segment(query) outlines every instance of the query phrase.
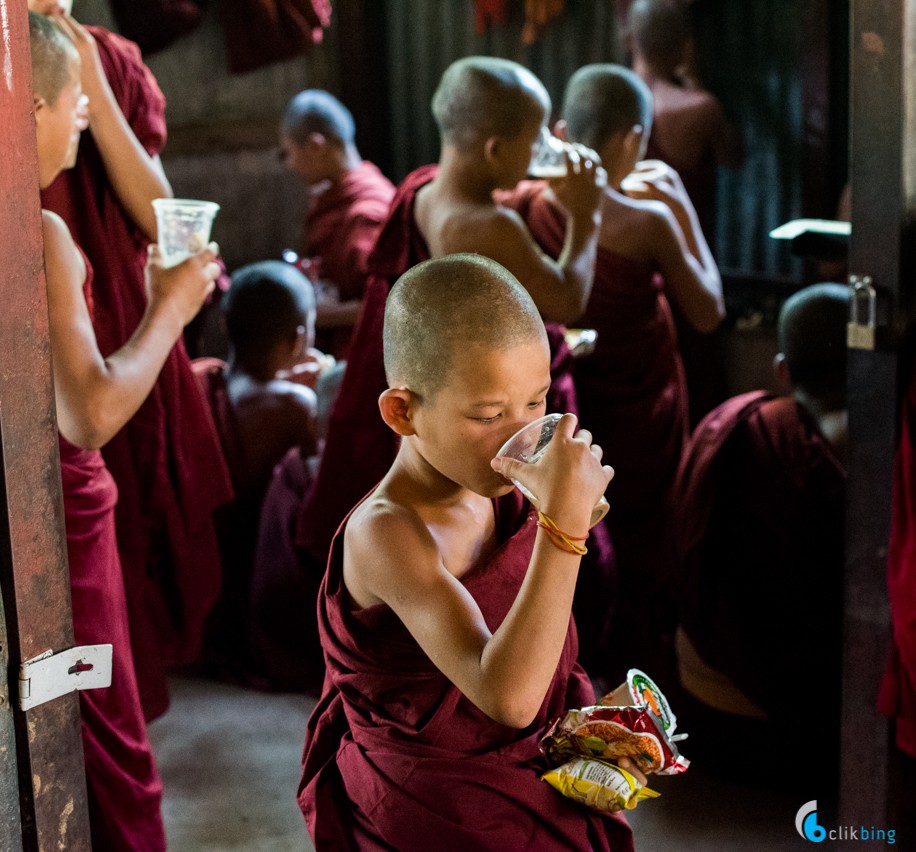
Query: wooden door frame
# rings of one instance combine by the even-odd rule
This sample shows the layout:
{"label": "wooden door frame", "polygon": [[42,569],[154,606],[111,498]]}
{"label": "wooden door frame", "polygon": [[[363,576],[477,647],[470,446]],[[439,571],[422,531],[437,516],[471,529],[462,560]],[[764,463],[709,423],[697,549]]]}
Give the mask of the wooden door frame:
{"label": "wooden door frame", "polygon": [[852,191],[852,232],[849,263],[850,273],[870,275],[879,295],[877,351],[850,350],[848,369],[849,413],[849,443],[844,634],[844,662],[840,822],[845,825],[887,825],[889,740],[887,720],[877,714],[874,703],[887,659],[889,635],[886,561],[890,522],[892,472],[898,420],[898,377],[901,370],[899,343],[912,318],[913,274],[916,248],[910,229],[916,207],[916,125],[913,106],[916,98],[913,58],[916,47],[916,0],[853,0],[851,12],[850,139],[850,176]]}
{"label": "wooden door frame", "polygon": [[51,381],[49,332],[37,177],[38,167],[33,109],[27,7],[21,0],[0,0],[0,122],[4,129],[0,143],[0,184],[5,192],[0,211],[0,279],[3,283],[3,308],[0,312],[0,473],[0,586],[9,645],[7,669],[18,770],[18,806],[12,807],[10,778],[0,776],[0,810],[13,826],[12,811],[18,811],[23,849],[90,850],[78,697],[73,693],[25,712],[18,710],[18,671],[21,663],[49,649],[57,652],[74,646],[54,400]]}

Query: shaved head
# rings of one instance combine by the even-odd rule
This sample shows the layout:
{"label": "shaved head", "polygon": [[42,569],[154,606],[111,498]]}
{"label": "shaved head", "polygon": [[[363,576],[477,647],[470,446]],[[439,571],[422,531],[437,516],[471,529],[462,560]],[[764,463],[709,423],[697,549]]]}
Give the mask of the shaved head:
{"label": "shaved head", "polygon": [[628,132],[635,126],[641,126],[646,137],[651,128],[653,109],[653,99],[648,86],[633,72],[619,65],[609,64],[594,64],[582,67],[570,79],[564,95],[563,114],[570,140],[600,150],[612,135],[619,132]]}
{"label": "shaved head", "polygon": [[473,254],[455,254],[427,261],[412,268],[397,281],[388,297],[384,321],[384,364],[389,387],[405,386],[422,397],[432,397],[446,382],[453,363],[461,348],[476,344],[503,351],[539,339],[547,346],[544,324],[529,294],[507,270],[492,260]]}
{"label": "shaved head", "polygon": [[42,98],[49,106],[53,107],[64,88],[71,82],[74,63],[79,61],[79,55],[74,45],[60,27],[49,18],[35,12],[29,11],[29,22],[33,94]]}
{"label": "shaved head", "polygon": [[311,89],[300,92],[290,100],[285,109],[281,122],[282,131],[296,144],[304,144],[311,133],[318,133],[345,146],[353,144],[355,133],[354,119],[350,111],[338,100],[328,92],[318,89]]}
{"label": "shaved head", "polygon": [[813,397],[825,403],[844,403],[846,396],[846,328],[849,316],[849,293],[845,286],[834,283],[823,283],[807,287],[796,293],[785,302],[780,312],[778,322],[778,341],[780,350],[785,357],[792,384],[803,389]]}
{"label": "shaved head", "polygon": [[517,63],[492,57],[467,57],[455,62],[446,69],[432,100],[432,109],[443,143],[453,145],[460,150],[467,150],[477,143],[494,136],[513,138],[534,120],[544,121],[550,110],[550,100],[545,88],[535,75]]}
{"label": "shaved head", "polygon": [[629,11],[628,19],[630,32],[636,49],[642,54],[649,63],[659,68],[673,68],[682,61],[685,45],[692,35],[692,23],[690,11],[685,0],[635,0]]}

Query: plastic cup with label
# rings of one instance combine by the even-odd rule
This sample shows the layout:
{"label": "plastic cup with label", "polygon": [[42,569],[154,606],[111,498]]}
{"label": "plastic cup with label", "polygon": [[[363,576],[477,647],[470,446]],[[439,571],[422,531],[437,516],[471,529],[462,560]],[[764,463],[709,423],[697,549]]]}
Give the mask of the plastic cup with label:
{"label": "plastic cup with label", "polygon": [[566,155],[567,145],[553,134],[544,126],[535,145],[533,155],[528,170],[529,177],[537,179],[543,179],[565,177],[567,173]]}
{"label": "plastic cup with label", "polygon": [[169,268],[174,266],[205,248],[209,243],[212,224],[220,205],[214,202],[188,199],[175,199],[159,198],[152,201],[157,221],[157,240],[164,268]]}
{"label": "plastic cup with label", "polygon": [[[555,432],[557,425],[562,418],[563,414],[549,414],[530,423],[517,432],[501,447],[495,456],[510,458],[526,463],[534,463],[543,455]],[[590,529],[603,518],[609,509],[608,501],[602,496],[593,509],[589,524]],[[537,510],[541,508],[537,496],[533,494],[518,480],[510,478],[512,482]]]}

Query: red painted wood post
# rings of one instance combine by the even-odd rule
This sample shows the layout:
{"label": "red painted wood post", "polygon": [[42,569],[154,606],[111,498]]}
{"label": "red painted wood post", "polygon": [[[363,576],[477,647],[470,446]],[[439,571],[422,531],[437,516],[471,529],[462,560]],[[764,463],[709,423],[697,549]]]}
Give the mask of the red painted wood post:
{"label": "red painted wood post", "polygon": [[[36,144],[32,104],[27,7],[21,0],[0,0],[0,183],[3,199],[0,209],[0,429],[2,436],[0,507],[0,579],[9,645],[10,699],[18,707],[17,673],[21,662],[50,649],[56,652],[73,646],[73,637],[54,405],[51,381],[49,332],[42,250]],[[23,849],[90,850],[78,699],[74,692],[24,713],[14,708]]]}

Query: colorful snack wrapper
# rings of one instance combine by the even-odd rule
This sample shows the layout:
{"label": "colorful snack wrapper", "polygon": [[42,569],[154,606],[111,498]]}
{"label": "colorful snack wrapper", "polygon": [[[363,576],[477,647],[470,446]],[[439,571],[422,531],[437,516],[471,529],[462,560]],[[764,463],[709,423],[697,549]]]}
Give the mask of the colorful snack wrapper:
{"label": "colorful snack wrapper", "polygon": [[680,755],[673,740],[676,719],[662,694],[646,675],[638,670],[631,670],[628,676],[627,697],[618,690],[601,700],[629,700],[637,703],[614,706],[594,706],[570,711],[553,722],[540,744],[541,750],[551,763],[558,764],[577,756],[615,761],[627,756],[646,774],[678,774],[688,769],[689,761]]}
{"label": "colorful snack wrapper", "polygon": [[658,797],[658,793],[641,785],[634,776],[622,769],[602,761],[579,757],[547,772],[542,778],[566,797],[581,803],[602,814],[610,814],[625,809],[634,809],[641,799]]}

